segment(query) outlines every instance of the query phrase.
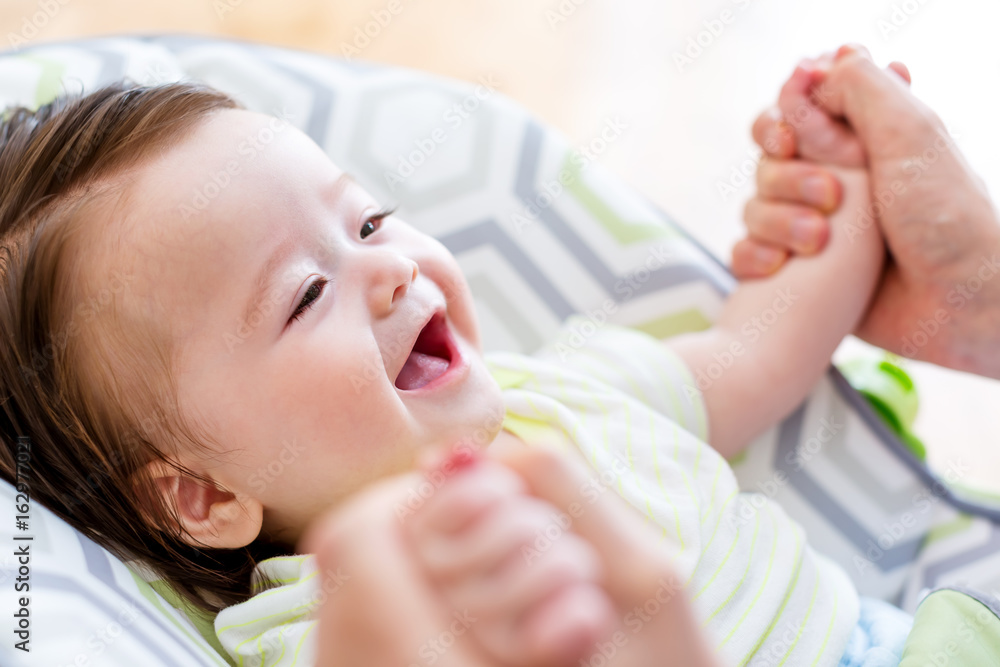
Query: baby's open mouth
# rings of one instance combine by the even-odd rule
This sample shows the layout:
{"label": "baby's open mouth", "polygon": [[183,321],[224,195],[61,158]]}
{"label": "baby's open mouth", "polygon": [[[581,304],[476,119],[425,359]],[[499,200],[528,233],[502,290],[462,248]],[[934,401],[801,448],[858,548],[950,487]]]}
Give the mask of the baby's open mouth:
{"label": "baby's open mouth", "polygon": [[395,386],[403,390],[418,389],[444,374],[450,366],[452,358],[448,343],[448,334],[447,327],[443,314],[439,312],[434,314],[430,320],[417,337],[414,346],[396,379]]}

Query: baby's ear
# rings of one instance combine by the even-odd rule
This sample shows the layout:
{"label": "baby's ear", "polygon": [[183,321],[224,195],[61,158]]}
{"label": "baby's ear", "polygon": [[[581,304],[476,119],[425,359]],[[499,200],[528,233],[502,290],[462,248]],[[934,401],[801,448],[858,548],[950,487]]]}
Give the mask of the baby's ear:
{"label": "baby's ear", "polygon": [[235,494],[212,483],[197,479],[183,473],[164,461],[156,460],[146,465],[146,472],[167,508],[175,508],[181,531],[180,537],[191,546],[230,549],[238,548],[248,545],[259,535],[262,525],[263,508],[260,502],[242,494]]}

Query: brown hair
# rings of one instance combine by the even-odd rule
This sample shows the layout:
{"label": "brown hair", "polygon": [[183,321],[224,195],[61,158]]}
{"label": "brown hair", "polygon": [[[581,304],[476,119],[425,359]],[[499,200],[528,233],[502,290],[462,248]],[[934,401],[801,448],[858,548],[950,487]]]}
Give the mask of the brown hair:
{"label": "brown hair", "polygon": [[30,440],[30,491],[33,498],[122,559],[142,561],[199,610],[213,612],[249,597],[251,571],[260,559],[281,553],[280,547],[259,541],[237,550],[193,548],[180,538],[175,508],[167,506],[143,467],[159,458],[185,474],[199,477],[168,460],[169,447],[184,441],[203,448],[209,440],[203,430],[180,419],[171,365],[172,339],[151,327],[125,332],[126,314],[116,307],[116,292],[127,288],[128,276],[96,279],[84,270],[85,231],[92,236],[124,200],[130,170],[184,136],[215,111],[243,107],[232,98],[201,83],[177,83],[145,87],[121,80],[89,94],[60,97],[34,111],[21,107],[6,110],[0,124],[0,394],[4,409],[0,410],[0,476],[14,482],[18,438]]}

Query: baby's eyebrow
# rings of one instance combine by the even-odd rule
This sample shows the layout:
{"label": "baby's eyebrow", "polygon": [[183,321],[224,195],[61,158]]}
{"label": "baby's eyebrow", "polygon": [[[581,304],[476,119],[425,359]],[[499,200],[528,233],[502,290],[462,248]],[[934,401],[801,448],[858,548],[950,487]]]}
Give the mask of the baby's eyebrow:
{"label": "baby's eyebrow", "polygon": [[[266,299],[272,298],[271,291],[274,284],[278,269],[297,246],[297,235],[289,233],[262,266],[256,278],[252,283],[252,290],[240,320],[241,329],[244,325],[254,329],[259,323],[251,326],[252,318],[261,308]],[[332,202],[336,200],[348,185],[358,183],[351,174],[345,171],[329,186],[328,195]]]}

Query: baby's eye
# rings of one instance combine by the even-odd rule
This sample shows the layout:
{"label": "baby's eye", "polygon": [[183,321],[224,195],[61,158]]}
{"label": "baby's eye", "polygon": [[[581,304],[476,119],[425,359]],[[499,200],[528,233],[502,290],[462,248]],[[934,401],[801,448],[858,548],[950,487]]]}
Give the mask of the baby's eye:
{"label": "baby's eye", "polygon": [[329,283],[329,279],[325,276],[319,278],[312,283],[307,289],[300,304],[293,314],[290,321],[298,320],[305,312],[314,305],[323,291],[325,286]]}
{"label": "baby's eye", "polygon": [[361,238],[363,239],[372,233],[377,230],[377,223],[394,213],[396,209],[394,208],[384,208],[380,210],[366,219],[361,228]]}

